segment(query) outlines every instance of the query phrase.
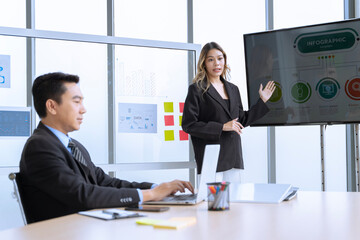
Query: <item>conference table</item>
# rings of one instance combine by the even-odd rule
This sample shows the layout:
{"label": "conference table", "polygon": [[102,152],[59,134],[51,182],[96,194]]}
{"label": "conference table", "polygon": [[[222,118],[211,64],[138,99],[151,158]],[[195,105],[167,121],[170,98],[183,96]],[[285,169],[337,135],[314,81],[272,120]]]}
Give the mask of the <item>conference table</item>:
{"label": "conference table", "polygon": [[360,192],[313,192],[299,191],[298,196],[290,201],[273,204],[243,203],[231,203],[229,211],[207,211],[207,201],[193,206],[171,206],[169,211],[156,213],[146,212],[147,218],[158,219],[169,219],[175,217],[196,217],[196,223],[180,229],[162,229],[136,224],[137,218],[120,219],[107,221],[75,214],[40,222],[17,228],[0,231],[0,239],[25,239],[34,240],[49,239],[68,240],[83,239],[88,240],[97,239],[168,239],[172,240],[179,239],[214,239],[218,240],[237,239],[243,240],[294,239],[321,239],[328,240],[335,239],[339,240],[360,239]]}

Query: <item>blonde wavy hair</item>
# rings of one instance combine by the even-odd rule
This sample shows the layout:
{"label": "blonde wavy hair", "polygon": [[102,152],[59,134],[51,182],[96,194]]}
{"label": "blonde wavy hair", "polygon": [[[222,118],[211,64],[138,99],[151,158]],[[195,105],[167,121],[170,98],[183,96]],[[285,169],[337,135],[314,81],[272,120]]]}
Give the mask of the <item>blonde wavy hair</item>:
{"label": "blonde wavy hair", "polygon": [[228,65],[227,64],[227,56],[225,52],[221,47],[220,45],[215,42],[210,42],[206,44],[205,44],[202,49],[200,54],[199,59],[197,66],[197,73],[193,80],[193,83],[196,83],[199,89],[203,90],[203,94],[204,93],[209,89],[211,83],[206,79],[208,79],[207,72],[205,67],[205,63],[208,52],[213,49],[216,49],[222,52],[224,59],[225,63],[224,64],[224,69],[221,75],[222,78],[226,80],[230,77],[230,69]]}

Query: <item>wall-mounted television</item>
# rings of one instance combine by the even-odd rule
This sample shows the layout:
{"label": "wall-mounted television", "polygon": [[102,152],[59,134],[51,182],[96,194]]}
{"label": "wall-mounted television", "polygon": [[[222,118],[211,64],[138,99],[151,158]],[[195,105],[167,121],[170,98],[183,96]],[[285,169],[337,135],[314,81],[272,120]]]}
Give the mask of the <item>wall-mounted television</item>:
{"label": "wall-mounted television", "polygon": [[329,124],[360,123],[360,115],[360,19],[349,20],[308,26],[245,34],[244,38],[248,96],[249,108],[259,99],[258,89],[262,82],[263,86],[270,80],[274,80],[277,88],[267,104],[271,110],[267,115],[255,122],[253,126],[316,124]]}

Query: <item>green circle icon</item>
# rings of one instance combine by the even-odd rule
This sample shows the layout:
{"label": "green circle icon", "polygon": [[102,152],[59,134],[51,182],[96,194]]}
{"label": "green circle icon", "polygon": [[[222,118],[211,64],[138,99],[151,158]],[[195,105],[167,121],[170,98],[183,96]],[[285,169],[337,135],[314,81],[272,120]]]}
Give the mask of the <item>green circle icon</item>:
{"label": "green circle icon", "polygon": [[339,83],[334,79],[332,78],[322,78],[318,83],[316,87],[316,89],[320,97],[325,100],[330,100],[334,98],[338,95],[340,87]]}
{"label": "green circle icon", "polygon": [[269,102],[275,103],[279,101],[282,97],[282,89],[280,83],[276,82],[274,82],[276,87],[275,90],[272,95],[270,99],[269,98]]}
{"label": "green circle icon", "polygon": [[294,102],[299,103],[303,103],[308,101],[311,95],[311,88],[309,84],[308,83],[300,82],[296,82],[291,88],[291,95]]}

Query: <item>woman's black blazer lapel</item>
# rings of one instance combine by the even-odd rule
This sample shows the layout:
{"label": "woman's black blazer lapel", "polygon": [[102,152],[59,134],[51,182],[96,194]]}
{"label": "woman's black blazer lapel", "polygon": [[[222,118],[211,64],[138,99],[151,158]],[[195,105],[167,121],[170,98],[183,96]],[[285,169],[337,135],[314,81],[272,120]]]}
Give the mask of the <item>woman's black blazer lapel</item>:
{"label": "woman's black blazer lapel", "polygon": [[[210,86],[207,92],[214,100],[220,104],[220,105],[229,116],[231,117],[230,111],[229,110],[224,100],[214,87],[210,84]],[[227,88],[226,91],[228,91]],[[230,99],[230,96],[229,97]]]}
{"label": "woman's black blazer lapel", "polygon": [[238,94],[238,89],[235,89],[230,83],[225,80],[223,80],[224,85],[227,93],[228,95],[230,107],[230,112],[229,114],[232,120],[238,117],[239,111],[238,107],[240,102],[240,106],[241,104],[241,99],[239,99]]}

